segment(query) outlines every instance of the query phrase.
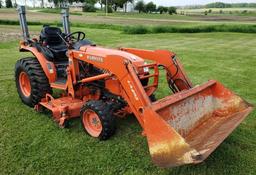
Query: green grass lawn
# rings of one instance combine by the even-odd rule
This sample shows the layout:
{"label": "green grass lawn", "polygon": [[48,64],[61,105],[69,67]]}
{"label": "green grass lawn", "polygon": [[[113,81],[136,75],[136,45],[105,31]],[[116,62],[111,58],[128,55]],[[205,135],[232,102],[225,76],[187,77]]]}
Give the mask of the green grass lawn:
{"label": "green grass lawn", "polygon": [[[18,41],[16,37],[10,38],[7,42],[0,41],[0,110],[0,174],[104,174],[210,174],[256,174],[256,168],[256,112],[254,111],[217,149],[206,161],[198,165],[192,165],[166,169],[160,169],[152,164],[148,150],[146,138],[141,136],[141,128],[133,116],[123,119],[118,119],[118,127],[117,132],[110,140],[101,142],[85,134],[79,120],[72,121],[70,129],[61,129],[52,120],[50,114],[41,114],[22,104],[17,94],[14,79],[14,65],[16,60],[27,55],[18,51]],[[127,35],[117,31],[102,29],[73,28],[72,31],[81,30],[86,32],[88,37],[96,43],[108,47],[132,47],[148,49],[168,49],[177,53],[194,84],[200,84],[210,79],[216,79],[243,97],[251,103],[256,105],[256,81],[255,77],[256,57],[256,34],[225,33],[165,34]],[[161,89],[156,94],[158,98],[163,97],[168,92],[168,88],[163,85],[164,81],[162,76],[160,84]],[[40,29],[39,25],[31,27],[32,33],[38,33]],[[0,32],[8,32],[9,26],[0,26]],[[18,26],[10,26],[11,31],[19,30]]]}

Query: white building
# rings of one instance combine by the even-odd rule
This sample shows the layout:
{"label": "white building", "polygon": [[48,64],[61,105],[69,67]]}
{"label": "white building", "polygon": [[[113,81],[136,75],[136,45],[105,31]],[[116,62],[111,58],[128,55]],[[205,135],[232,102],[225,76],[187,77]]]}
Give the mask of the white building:
{"label": "white building", "polygon": [[[54,8],[54,4],[53,2],[49,2],[48,0],[12,0],[12,2],[13,6],[16,2],[17,5],[24,5],[30,7],[42,7],[42,1],[43,1],[44,7],[47,8],[47,7],[50,8]],[[0,0],[1,1],[3,6],[5,6],[5,0]]]}
{"label": "white building", "polygon": [[126,5],[125,3],[123,8],[118,8],[117,11],[121,12],[125,12],[125,8],[126,8],[126,12],[134,12],[135,5],[133,4],[135,3],[128,2]]}
{"label": "white building", "polygon": [[[55,6],[53,2],[49,2],[48,0],[12,0],[13,6],[16,2],[18,6],[19,5],[24,5],[30,7],[42,7],[42,2],[44,7],[45,8],[55,8]],[[125,8],[126,10],[126,12],[134,12],[135,4],[130,2],[129,1],[126,5],[125,3],[123,8],[118,8],[117,11],[121,12],[125,12]],[[74,9],[78,11],[82,10],[83,3],[78,3],[74,2],[71,6],[70,4],[70,8]],[[0,0],[1,1],[3,6],[5,6],[5,0]],[[94,5],[98,8],[100,8],[100,4],[98,3]]]}

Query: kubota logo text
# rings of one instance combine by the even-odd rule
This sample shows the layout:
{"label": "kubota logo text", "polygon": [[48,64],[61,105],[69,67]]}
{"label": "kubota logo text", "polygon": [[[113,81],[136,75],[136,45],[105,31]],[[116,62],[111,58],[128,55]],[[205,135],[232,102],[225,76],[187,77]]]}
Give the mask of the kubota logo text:
{"label": "kubota logo text", "polygon": [[98,62],[102,62],[105,60],[101,57],[96,56],[88,55],[87,58],[89,60]]}

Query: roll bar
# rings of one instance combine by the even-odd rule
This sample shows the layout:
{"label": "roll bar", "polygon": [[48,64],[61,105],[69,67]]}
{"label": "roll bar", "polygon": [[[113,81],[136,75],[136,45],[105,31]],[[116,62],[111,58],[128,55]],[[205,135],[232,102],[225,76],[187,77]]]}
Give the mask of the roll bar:
{"label": "roll bar", "polygon": [[[22,30],[22,34],[25,42],[28,42],[30,40],[30,36],[27,23],[26,16],[26,11],[25,6],[18,6],[17,10],[19,15],[19,22]],[[66,34],[70,34],[70,30],[69,13],[69,8],[64,8],[61,10],[62,18],[62,22],[65,35]]]}
{"label": "roll bar", "polygon": [[69,8],[63,8],[61,11],[62,16],[62,20],[64,32],[66,34],[70,34],[70,29],[69,14]]}
{"label": "roll bar", "polygon": [[25,6],[18,6],[17,11],[18,9],[19,16],[19,20],[20,24],[23,34],[24,41],[26,41],[26,42],[30,39],[30,35],[29,34],[27,22],[26,17],[26,13]]}

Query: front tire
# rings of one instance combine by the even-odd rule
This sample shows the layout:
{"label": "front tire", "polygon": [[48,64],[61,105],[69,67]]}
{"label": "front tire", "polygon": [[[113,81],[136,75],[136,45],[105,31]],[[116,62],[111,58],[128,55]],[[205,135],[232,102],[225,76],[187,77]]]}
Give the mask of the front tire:
{"label": "front tire", "polygon": [[84,106],[81,108],[81,112],[80,113],[81,119],[84,129],[90,136],[98,138],[101,140],[106,140],[112,136],[115,132],[116,127],[115,124],[115,120],[111,106],[113,106],[100,100],[91,100],[87,102],[86,102]]}
{"label": "front tire", "polygon": [[41,99],[45,97],[46,93],[47,93],[51,94],[52,92],[48,79],[45,74],[40,64],[36,58],[30,57],[26,57],[28,58],[23,58],[17,61],[15,67],[15,77],[16,85],[19,96],[23,103],[31,107],[33,107],[41,101]]}

